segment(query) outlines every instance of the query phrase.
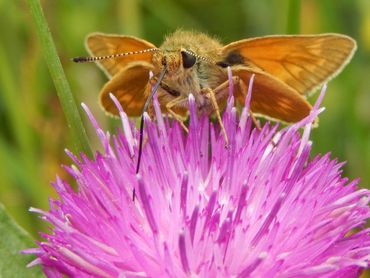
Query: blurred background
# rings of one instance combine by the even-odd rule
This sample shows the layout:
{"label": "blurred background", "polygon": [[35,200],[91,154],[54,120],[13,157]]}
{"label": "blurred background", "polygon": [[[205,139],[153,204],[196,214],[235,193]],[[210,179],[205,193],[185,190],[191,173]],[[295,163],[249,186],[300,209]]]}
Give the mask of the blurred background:
{"label": "blurred background", "polygon": [[[113,129],[117,122],[106,117],[99,107],[97,101],[98,93],[107,78],[94,64],[75,64],[70,61],[71,57],[86,55],[84,39],[88,33],[97,31],[138,36],[158,45],[162,42],[163,36],[179,28],[202,31],[217,37],[224,43],[246,38],[274,34],[284,34],[295,29],[301,34],[332,32],[337,32],[349,35],[357,40],[358,49],[352,61],[336,79],[330,82],[323,104],[327,109],[320,117],[320,127],[313,131],[313,154],[330,152],[341,161],[347,161],[343,174],[351,179],[361,177],[360,185],[364,187],[370,186],[370,12],[370,0],[301,0],[300,13],[295,13],[295,19],[288,24],[288,0],[183,0],[179,1],[163,0],[146,0],[104,1],[98,0],[60,0],[55,1],[43,1],[43,7],[61,60],[77,102],[86,102],[105,129]],[[45,228],[37,217],[27,211],[30,206],[48,209],[48,196],[56,196],[50,184],[57,174],[68,181],[68,176],[60,165],[72,163],[64,153],[64,148],[73,149],[73,143],[52,81],[42,55],[31,16],[26,1],[16,0],[0,0],[0,200],[19,224],[37,238],[37,231]],[[93,149],[99,149],[94,131],[83,115]],[[315,102],[316,95],[309,100]]]}

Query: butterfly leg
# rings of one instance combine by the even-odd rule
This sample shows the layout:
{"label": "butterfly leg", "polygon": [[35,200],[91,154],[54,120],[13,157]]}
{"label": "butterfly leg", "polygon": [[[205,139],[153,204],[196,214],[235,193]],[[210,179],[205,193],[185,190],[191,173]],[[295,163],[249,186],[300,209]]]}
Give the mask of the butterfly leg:
{"label": "butterfly leg", "polygon": [[[242,79],[238,76],[233,76],[232,79],[233,86],[235,86],[234,90],[238,90],[239,93],[244,95],[245,98],[246,96],[245,92],[247,91],[247,87]],[[228,80],[221,84],[213,90],[218,99],[221,99],[225,97],[226,93],[228,93],[228,90],[226,90],[230,85],[230,81]],[[259,123],[254,115],[253,111],[249,107],[249,113],[253,123],[258,130],[262,130],[261,129],[260,123]]]}
{"label": "butterfly leg", "polygon": [[172,108],[177,106],[187,104],[188,98],[186,97],[180,96],[170,101],[166,104],[166,108],[169,113],[174,119],[178,121],[183,129],[187,132],[188,132],[188,128],[185,126],[184,122],[185,122],[187,118],[180,115],[173,111]]}
{"label": "butterfly leg", "polygon": [[259,121],[256,118],[253,113],[251,109],[249,109],[249,116],[250,116],[255,127],[260,131],[262,130],[262,128]]}
{"label": "butterfly leg", "polygon": [[[231,81],[227,80],[221,84],[212,90],[213,89],[207,88],[202,89],[203,93],[209,98],[215,111],[217,119],[218,119],[223,135],[224,136],[226,145],[228,145],[228,140],[227,136],[226,131],[222,122],[220,114],[220,110],[217,102],[223,99],[226,99],[229,93],[228,87],[229,89],[230,83],[230,82]],[[247,88],[244,83],[240,78],[239,76],[233,76],[232,79],[232,85],[237,87],[235,89],[240,91],[241,93],[246,91],[248,89]],[[253,122],[257,123],[259,127],[258,123],[254,117],[252,111],[249,112],[252,116]]]}
{"label": "butterfly leg", "polygon": [[223,135],[225,142],[225,143],[226,148],[229,144],[229,143],[226,131],[221,118],[220,111],[217,101],[216,97],[216,93],[224,89],[224,88],[217,89],[221,86],[218,86],[215,90],[209,89],[211,88],[206,88],[202,89],[202,94],[204,94],[210,100],[212,105],[218,121],[220,125],[221,131]]}

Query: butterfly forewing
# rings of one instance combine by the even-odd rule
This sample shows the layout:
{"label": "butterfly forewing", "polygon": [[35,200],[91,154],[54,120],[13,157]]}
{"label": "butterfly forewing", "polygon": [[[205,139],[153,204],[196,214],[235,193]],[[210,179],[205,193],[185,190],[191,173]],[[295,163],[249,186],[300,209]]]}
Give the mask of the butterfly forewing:
{"label": "butterfly forewing", "polygon": [[[133,37],[127,36],[112,35],[99,33],[91,33],[86,39],[86,46],[88,50],[92,56],[107,56],[115,54],[132,52],[156,48],[154,45],[144,40]],[[143,61],[150,62],[152,58],[153,52],[145,52],[139,54],[129,55],[121,57],[117,57],[113,59],[105,59],[97,61],[97,62],[106,74],[110,77],[115,75],[127,65],[131,62],[138,61]]]}
{"label": "butterfly forewing", "polygon": [[149,80],[149,72],[153,70],[153,66],[146,62],[133,62],[124,68],[119,72],[109,81],[105,85],[102,89],[100,95],[100,102],[105,111],[116,116],[118,111],[109,95],[111,93],[117,98],[126,113],[130,116],[140,116],[143,110],[144,104],[147,98],[150,87],[148,84]]}
{"label": "butterfly forewing", "polygon": [[230,62],[241,63],[248,65],[256,66],[279,79],[301,94],[306,94],[315,89],[339,73],[344,66],[351,58],[356,48],[356,44],[354,40],[344,35],[336,34],[321,34],[323,35],[272,36],[242,40],[230,44],[221,49],[225,60],[232,58]]}

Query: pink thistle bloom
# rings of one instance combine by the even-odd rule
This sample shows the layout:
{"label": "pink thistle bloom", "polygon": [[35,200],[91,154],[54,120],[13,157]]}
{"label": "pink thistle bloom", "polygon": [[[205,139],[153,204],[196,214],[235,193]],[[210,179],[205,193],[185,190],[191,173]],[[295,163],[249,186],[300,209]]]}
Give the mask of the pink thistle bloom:
{"label": "pink thistle bloom", "polygon": [[[162,118],[157,101],[153,101],[158,123],[154,123],[145,114],[146,132],[140,175],[135,175],[138,133],[118,103],[124,132],[112,137],[102,131],[88,109],[84,106],[105,150],[92,161],[83,156],[80,161],[68,151],[76,166],[66,167],[78,185],[78,192],[73,191],[68,183],[58,178],[53,185],[59,195],[59,200],[50,200],[50,211],[31,208],[53,226],[50,234],[41,234],[46,241],[38,243],[39,247],[22,252],[36,254],[38,258],[29,265],[41,264],[47,277],[61,277],[65,275],[73,277],[358,277],[363,269],[367,268],[370,256],[370,230],[363,228],[370,213],[368,205],[370,191],[356,187],[357,182],[341,177],[342,164],[330,159],[329,155],[310,157],[311,144],[309,137],[312,122],[321,111],[316,104],[310,116],[298,123],[277,132],[277,126],[264,125],[261,131],[252,128],[252,122],[248,115],[250,91],[244,109],[239,118],[230,96],[223,118],[230,144],[226,149],[222,136],[207,118],[197,117],[194,97],[189,98],[190,118],[189,133],[185,134],[178,124]],[[132,188],[136,189],[136,201],[132,201]],[[303,127],[304,131],[302,137],[297,130]]]}

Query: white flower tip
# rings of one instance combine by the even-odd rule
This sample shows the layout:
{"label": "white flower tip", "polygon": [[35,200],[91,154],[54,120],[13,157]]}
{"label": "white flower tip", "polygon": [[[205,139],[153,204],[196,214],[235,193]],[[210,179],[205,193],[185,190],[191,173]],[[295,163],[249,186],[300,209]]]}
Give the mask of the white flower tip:
{"label": "white flower tip", "polygon": [[252,74],[251,78],[250,78],[248,86],[247,95],[245,99],[245,106],[249,112],[250,100],[251,102],[252,91],[255,75],[256,74]]}
{"label": "white flower tip", "polygon": [[318,109],[321,104],[326,92],[327,88],[327,83],[325,83],[322,88],[319,96],[317,99],[315,104],[314,105],[314,109]]}
{"label": "white flower tip", "polygon": [[31,207],[27,210],[30,212],[36,212],[39,210],[33,207]]}
{"label": "white flower tip", "polygon": [[194,102],[195,100],[194,96],[192,96],[194,95],[190,93],[188,98],[189,100],[189,102]]}
{"label": "white flower tip", "polygon": [[227,69],[228,75],[228,79],[231,80],[232,78],[232,71],[230,66],[228,66]]}
{"label": "white flower tip", "polygon": [[116,97],[111,91],[109,94],[109,96],[115,105],[119,112],[120,116],[123,116],[120,114],[124,113],[123,109],[119,101]]}
{"label": "white flower tip", "polygon": [[148,113],[146,112],[144,112],[143,115],[144,120],[146,121],[150,121],[151,119]]}
{"label": "white flower tip", "polygon": [[260,253],[258,257],[260,259],[266,259],[268,255],[268,252],[264,251]]}
{"label": "white flower tip", "polygon": [[109,96],[113,101],[117,100],[117,99],[113,93],[111,92],[110,91]]}
{"label": "white flower tip", "polygon": [[248,88],[248,95],[250,93],[253,86],[254,81],[255,77],[255,74],[252,74],[249,81]]}
{"label": "white flower tip", "polygon": [[367,206],[369,202],[369,196],[362,196],[359,201],[360,202],[358,202],[360,206]]}
{"label": "white flower tip", "polygon": [[70,167],[74,172],[79,173],[79,169],[74,165],[71,165]]}
{"label": "white flower tip", "polygon": [[41,262],[41,259],[38,258],[32,261],[25,266],[28,268],[30,268],[35,266],[41,264],[42,260]]}

